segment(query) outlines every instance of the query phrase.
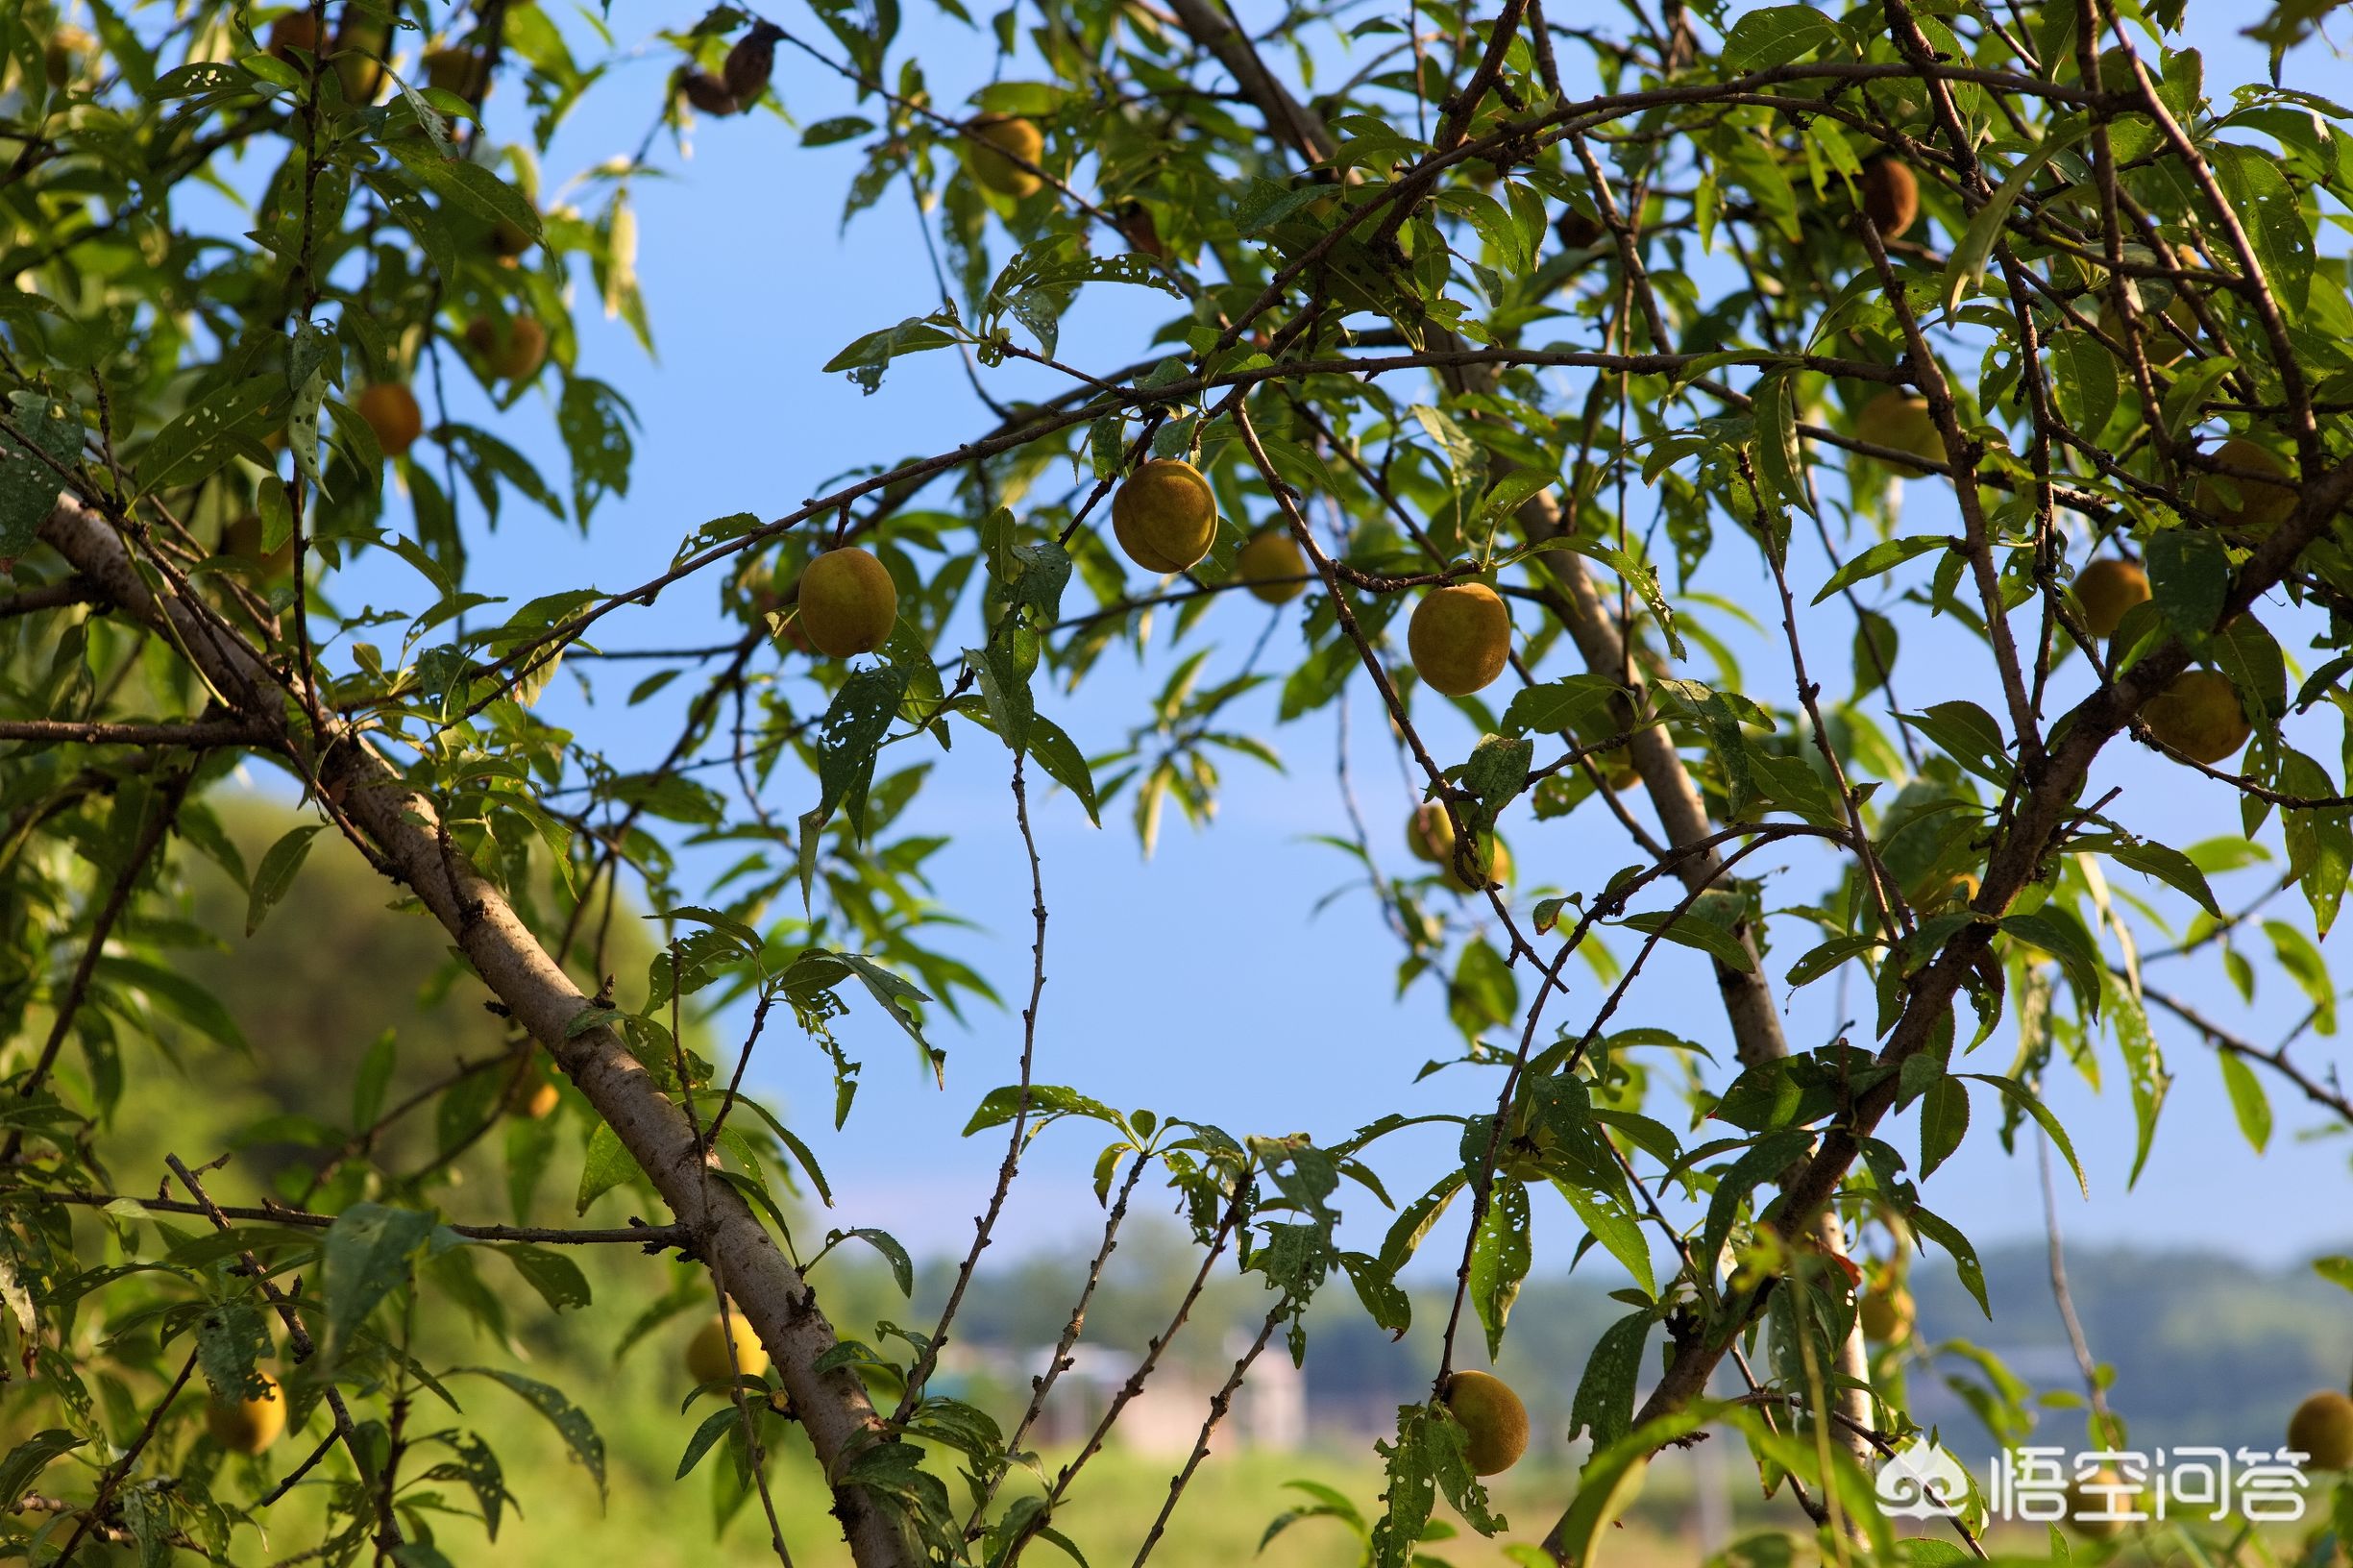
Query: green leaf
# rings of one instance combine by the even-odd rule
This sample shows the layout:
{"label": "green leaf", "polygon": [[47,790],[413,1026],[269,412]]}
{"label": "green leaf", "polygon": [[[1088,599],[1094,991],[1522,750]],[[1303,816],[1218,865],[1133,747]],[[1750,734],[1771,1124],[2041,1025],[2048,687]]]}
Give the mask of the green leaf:
{"label": "green leaf", "polygon": [[2169,628],[2195,647],[2200,646],[2221,616],[2230,578],[2228,555],[2220,540],[2203,529],[2172,528],[2157,531],[2147,542],[2145,556],[2152,599]]}
{"label": "green leaf", "polygon": [[[12,438],[0,434],[0,563],[12,563],[31,551],[40,526],[52,511],[64,485],[57,471],[37,456],[19,448]],[[10,418],[37,451],[69,467],[78,462],[85,428],[74,404],[22,389],[8,395]]]}
{"label": "green leaf", "polygon": [[1498,1174],[1471,1253],[1467,1288],[1485,1334],[1490,1361],[1500,1354],[1508,1314],[1531,1264],[1531,1218],[1526,1187],[1520,1182]]}
{"label": "green leaf", "polygon": [[1385,1513],[1373,1529],[1368,1555],[1371,1568],[1407,1568],[1414,1561],[1441,1489],[1472,1527],[1491,1535],[1504,1523],[1489,1513],[1485,1492],[1468,1467],[1465,1432],[1443,1406],[1401,1406],[1396,1440],[1374,1445],[1385,1460]]}
{"label": "green leaf", "polygon": [[1656,1297],[1657,1289],[1654,1262],[1639,1219],[1617,1194],[1590,1192],[1577,1183],[1556,1179],[1554,1186],[1561,1192],[1590,1235],[1623,1264],[1647,1296]]}
{"label": "green leaf", "polygon": [[1560,1560],[1570,1568],[1590,1568],[1596,1561],[1598,1540],[1638,1497],[1651,1457],[1665,1444],[1690,1433],[1716,1417],[1713,1408],[1703,1401],[1653,1420],[1614,1443],[1598,1446],[1580,1473],[1575,1498],[1555,1531]]}
{"label": "green leaf", "polygon": [[379,1301],[406,1279],[410,1259],[436,1227],[431,1213],[362,1201],[342,1213],[328,1230],[321,1250],[327,1325],[322,1349],[331,1364]]}
{"label": "green leaf", "polygon": [[1597,1452],[1625,1438],[1631,1429],[1637,1383],[1641,1375],[1645,1343],[1654,1319],[1645,1311],[1621,1319],[1605,1331],[1593,1348],[1574,1398],[1567,1435],[1588,1434]]}
{"label": "green leaf", "polygon": [[209,990],[180,971],[127,957],[109,956],[97,960],[92,974],[112,985],[140,992],[172,1016],[220,1043],[240,1053],[249,1053],[251,1048],[226,1007]]}
{"label": "green leaf", "polygon": [[1922,1152],[1921,1179],[1924,1181],[1960,1146],[1969,1126],[1970,1111],[1966,1089],[1955,1076],[1939,1076],[1922,1099],[1921,1121]]}
{"label": "green leaf", "polygon": [[[1742,1202],[1775,1179],[1812,1144],[1812,1135],[1802,1129],[1776,1133],[1757,1139],[1719,1176],[1702,1230],[1695,1255],[1703,1266],[1712,1268],[1722,1252]],[[1760,1213],[1766,1205],[1760,1201],[1757,1208]]]}
{"label": "green leaf", "polygon": [[1892,570],[1904,562],[1930,551],[1954,548],[1958,542],[1947,536],[1908,536],[1879,542],[1851,557],[1836,570],[1810,602],[1818,605],[1845,589]]}
{"label": "green leaf", "polygon": [[872,996],[924,1052],[928,1063],[935,1055],[922,1033],[920,1022],[906,1004],[932,1000],[927,994],[912,984],[865,955],[844,951],[832,955],[849,967]]}
{"label": "green leaf", "polygon": [[1844,41],[1845,34],[1831,15],[1805,4],[1760,8],[1738,17],[1726,35],[1720,61],[1727,71],[1745,74],[1797,61],[1825,47]]}
{"label": "green leaf", "polygon": [[249,896],[245,934],[250,938],[257,932],[270,909],[282,898],[291,886],[308,853],[311,839],[323,829],[320,824],[303,824],[292,829],[276,841],[263,856],[254,875]]}
{"label": "green leaf", "polygon": [[1679,917],[1671,910],[1640,912],[1628,916],[1619,924],[1630,929],[1656,936],[1705,952],[1728,968],[1746,973],[1754,967],[1744,944],[1728,930],[1694,911],[1684,911]]}
{"label": "green leaf", "polygon": [[2072,117],[2052,123],[2042,141],[2008,173],[1993,195],[1973,216],[1948,260],[1945,276],[1943,306],[1948,312],[1954,310],[1983,274],[1989,258],[2018,200],[2038,174],[2091,129],[2091,120]]}
{"label": "green leaf", "polygon": [[747,1105],[766,1122],[771,1130],[797,1160],[824,1205],[831,1208],[833,1201],[832,1192],[813,1151],[802,1139],[755,1098],[742,1096],[737,1103]]}
{"label": "green leaf", "polygon": [[2034,1119],[2058,1149],[2077,1180],[2081,1193],[2088,1200],[2090,1196],[2088,1182],[2066,1131],[2056,1117],[2028,1088],[2010,1077],[1993,1074],[1956,1074],[1992,1085],[2001,1091],[2010,1102]]}
{"label": "green leaf", "polygon": [[[1073,1115],[1101,1122],[1125,1132],[1119,1115],[1108,1106],[1064,1086],[1032,1084],[1027,1090],[1030,1122],[1041,1126],[1045,1120]],[[1020,1085],[1002,1086],[986,1095],[962,1132],[965,1137],[1013,1122],[1019,1109],[1024,1092]]]}
{"label": "green leaf", "polygon": [[593,1128],[587,1147],[576,1203],[576,1213],[584,1214],[597,1198],[624,1183],[640,1180],[640,1173],[636,1162],[609,1125],[601,1120]]}
{"label": "green leaf", "polygon": [[2193,898],[2202,910],[2218,919],[2223,914],[2204,874],[2188,855],[2164,844],[2118,835],[2095,835],[2072,841],[2068,847],[2075,852],[2104,854],[2129,868],[2166,883]]}
{"label": "green leaf", "polygon": [[1812,517],[1818,514],[1805,477],[1796,430],[1797,396],[1792,384],[1794,373],[1778,372],[1760,378],[1753,392],[1753,413],[1757,465],[1761,478],[1781,501]]}
{"label": "green leaf", "polygon": [[572,1457],[589,1470],[603,1500],[606,1489],[605,1446],[592,1420],[560,1390],[544,1384],[495,1368],[458,1367],[453,1373],[469,1373],[490,1378],[519,1395],[553,1426],[565,1443]]}
{"label": "green leaf", "polygon": [[2216,1057],[2240,1130],[2257,1154],[2265,1152],[2272,1128],[2272,1116],[2267,1093],[2253,1072],[2236,1052],[2218,1048]]}
{"label": "green leaf", "polygon": [[821,368],[826,373],[846,373],[867,394],[876,390],[891,360],[903,355],[952,346],[961,339],[939,324],[940,317],[936,316],[907,318],[892,328],[867,333],[846,346]]}
{"label": "green leaf", "polygon": [[569,1258],[551,1249],[522,1243],[506,1243],[497,1248],[554,1311],[589,1306],[592,1300],[591,1286],[579,1267]]}
{"label": "green leaf", "polygon": [[2057,905],[2047,905],[2043,910],[2001,918],[1999,924],[2003,933],[2027,943],[2057,959],[2091,1017],[2096,1020],[2103,996],[2104,968],[2098,950],[2081,921]]}
{"label": "green leaf", "polygon": [[2125,1061],[2136,1121],[2137,1146],[2127,1187],[2136,1184],[2148,1157],[2162,1107],[2171,1080],[2139,997],[2122,982],[2111,979],[2108,989],[2109,1015]]}
{"label": "green leaf", "polygon": [[674,1481],[683,1479],[695,1469],[702,1458],[719,1439],[740,1425],[742,1417],[731,1402],[705,1417],[692,1436],[682,1454],[674,1476]]}
{"label": "green leaf", "polygon": [[888,1262],[895,1280],[903,1296],[912,1298],[914,1283],[914,1264],[904,1246],[886,1231],[870,1227],[861,1227],[834,1233],[829,1239],[855,1238],[865,1241],[882,1255]]}
{"label": "green leaf", "polygon": [[56,1458],[86,1444],[90,1439],[62,1430],[50,1429],[36,1433],[14,1448],[0,1462],[0,1495],[12,1501],[23,1497],[46,1466]]}
{"label": "green leaf", "polygon": [[141,494],[152,495],[196,483],[233,459],[243,446],[255,443],[280,424],[291,393],[282,377],[273,374],[254,376],[228,388],[207,394],[156,434],[136,462]]}
{"label": "green leaf", "polygon": [[1624,689],[1615,681],[1597,674],[1576,674],[1528,687],[1514,695],[1502,719],[1505,731],[1512,735],[1581,732],[1595,717],[1606,713],[1610,700]]}
{"label": "green leaf", "polygon": [[1029,753],[1054,780],[1071,792],[1095,826],[1101,826],[1094,780],[1087,759],[1067,734],[1055,722],[1042,714],[1033,714],[1030,722]]}
{"label": "green leaf", "polygon": [[1960,1231],[1939,1216],[1923,1208],[1915,1207],[1906,1212],[1906,1217],[1921,1234],[1946,1250],[1953,1259],[1956,1276],[1975,1300],[1990,1322],[1992,1317],[1980,1262],[1973,1247]]}
{"label": "green leaf", "polygon": [[387,1029],[379,1035],[366,1053],[355,1077],[353,1092],[352,1124],[355,1129],[366,1129],[376,1121],[397,1062],[397,1042],[395,1031]]}

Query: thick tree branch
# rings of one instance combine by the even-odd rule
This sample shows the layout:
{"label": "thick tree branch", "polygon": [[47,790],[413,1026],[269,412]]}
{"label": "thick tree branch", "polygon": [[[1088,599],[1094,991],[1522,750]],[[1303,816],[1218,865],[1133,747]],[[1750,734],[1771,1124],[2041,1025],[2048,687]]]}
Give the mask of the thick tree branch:
{"label": "thick tree branch", "polygon": [[[640,1165],[706,1260],[723,1260],[728,1289],[768,1350],[827,1475],[839,1475],[859,1451],[887,1437],[862,1384],[847,1368],[820,1373],[816,1364],[838,1341],[810,1288],[732,1185],[706,1181],[694,1129],[608,1026],[579,1026],[593,1006],[537,942],[500,891],[448,844],[437,809],[364,741],[332,723],[326,735],[301,737],[302,748],[316,751],[320,784],[364,835],[390,872],[414,892],[517,1020],[547,1047]],[[41,528],[42,538],[135,618],[176,638],[219,691],[257,694],[275,689],[257,653],[204,624],[179,600],[157,598],[104,518],[63,496]],[[834,1507],[860,1568],[897,1568],[909,1560],[907,1541],[894,1513],[861,1487],[841,1485]],[[248,697],[257,718],[289,726],[285,701]]]}

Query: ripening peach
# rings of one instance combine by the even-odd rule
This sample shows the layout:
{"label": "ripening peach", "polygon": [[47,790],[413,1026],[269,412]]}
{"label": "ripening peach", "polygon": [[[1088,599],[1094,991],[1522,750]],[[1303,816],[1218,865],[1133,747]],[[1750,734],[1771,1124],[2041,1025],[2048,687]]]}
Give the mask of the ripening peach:
{"label": "ripening peach", "polygon": [[1272,527],[1253,536],[1237,553],[1235,572],[1237,578],[1249,584],[1248,593],[1264,602],[1277,605],[1295,600],[1306,591],[1309,569],[1303,551],[1287,529]]}
{"label": "ripening peach", "polygon": [[[771,1361],[767,1352],[741,1310],[731,1311],[724,1320],[715,1313],[691,1340],[684,1354],[685,1369],[698,1384],[731,1381],[738,1375],[756,1378],[765,1374]],[[727,1351],[731,1341],[734,1352],[732,1364]]]}
{"label": "ripening peach", "polygon": [[2321,1390],[2305,1399],[2292,1413],[2287,1428],[2287,1447],[2310,1456],[2309,1469],[2334,1471],[2353,1468],[2353,1400],[2335,1390]]}
{"label": "ripening peach", "polygon": [[249,1456],[258,1455],[274,1443],[286,1428],[287,1407],[282,1384],[267,1372],[257,1374],[263,1390],[253,1398],[215,1398],[207,1409],[207,1427],[213,1440],[224,1448]]}
{"label": "ripening peach", "polygon": [[1499,676],[1508,660],[1511,645],[1510,613],[1499,594],[1483,583],[1469,582],[1436,588],[1417,603],[1409,625],[1409,649],[1415,670],[1430,687],[1448,696],[1463,696],[1479,691]]}
{"label": "ripening peach", "polygon": [[[2285,465],[2270,451],[2244,437],[2235,437],[2224,442],[2213,454],[2217,464],[2230,473],[2202,476],[2196,484],[2194,498],[2197,508],[2216,517],[2223,528],[2256,541],[2270,534],[2293,510],[2299,496]],[[2224,485],[2234,489],[2238,498],[2235,503],[2226,495]]]}
{"label": "ripening peach", "polygon": [[852,546],[819,554],[804,572],[798,589],[798,624],[808,639],[819,650],[838,658],[874,651],[887,644],[896,622],[897,591],[887,568],[871,553]]}
{"label": "ripening peach", "polygon": [[1215,536],[1217,514],[1215,498],[1206,478],[1190,463],[1176,459],[1152,459],[1138,466],[1114,495],[1112,506],[1115,536],[1129,558],[1147,571],[1167,575],[1188,570],[1206,556]]}
{"label": "ripening peach", "polygon": [[1466,1458],[1475,1475],[1492,1475],[1510,1468],[1525,1453],[1529,1438],[1529,1419],[1524,1404],[1508,1385],[1489,1373],[1460,1370],[1449,1376],[1443,1402],[1466,1432]]}
{"label": "ripening peach", "polygon": [[502,320],[477,315],[465,328],[465,340],[494,379],[511,381],[527,380],[535,375],[545,360],[548,344],[546,331],[533,316],[520,315]]}
{"label": "ripening peach", "polygon": [[1887,153],[1869,159],[1863,166],[1856,184],[1862,195],[1862,208],[1883,239],[1892,240],[1905,233],[1917,220],[1919,209],[1918,183],[1912,169],[1900,159]]}
{"label": "ripening peach", "polygon": [[422,411],[412,391],[404,382],[380,382],[364,386],[353,404],[354,409],[370,428],[384,457],[393,458],[405,454],[423,431]]}
{"label": "ripening peach", "polygon": [[2106,556],[2090,564],[2075,578],[2074,589],[2085,609],[2087,625],[2096,637],[2105,638],[2114,635],[2128,611],[2152,598],[2150,584],[2145,570],[2137,562]]}
{"label": "ripening peach", "polygon": [[[1942,437],[1924,398],[1892,387],[1875,396],[1855,416],[1853,435],[1862,442],[1916,455],[1926,462],[1942,465],[1948,459]],[[1908,478],[1924,478],[1929,470],[1892,460],[1887,466]]]}
{"label": "ripening peach", "polygon": [[2211,767],[2238,753],[2253,733],[2234,685],[2225,675],[2210,670],[2194,669],[2186,671],[2143,703],[2139,715],[2155,738],[2173,750]]}
{"label": "ripening peach", "polygon": [[1024,117],[992,112],[977,117],[967,124],[967,159],[973,179],[986,188],[1019,200],[1041,189],[1043,184],[1040,175],[1013,160],[1017,158],[1032,165],[1042,166],[1043,137],[1038,126]]}

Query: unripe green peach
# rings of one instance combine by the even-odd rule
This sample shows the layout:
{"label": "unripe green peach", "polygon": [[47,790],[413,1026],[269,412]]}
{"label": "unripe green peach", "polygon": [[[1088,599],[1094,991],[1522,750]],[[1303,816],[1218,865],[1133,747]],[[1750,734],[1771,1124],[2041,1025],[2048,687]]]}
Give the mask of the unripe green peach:
{"label": "unripe green peach", "polygon": [[1303,551],[1286,528],[1270,527],[1253,536],[1237,553],[1235,572],[1237,578],[1249,584],[1248,593],[1264,602],[1277,605],[1295,600],[1306,591],[1309,569]]}
{"label": "unripe green peach", "polygon": [[2225,675],[2210,670],[2193,669],[2176,675],[2169,685],[2144,702],[2139,715],[2155,738],[2172,750],[2211,766],[2237,754],[2253,733],[2234,685]]}
{"label": "unripe green peach", "polygon": [[207,1425],[212,1439],[226,1449],[250,1456],[260,1454],[279,1438],[286,1426],[286,1403],[281,1384],[267,1372],[257,1374],[263,1390],[254,1398],[213,1399],[207,1410]]}
{"label": "unripe green peach", "polygon": [[826,551],[812,561],[802,576],[798,592],[798,622],[809,641],[820,650],[837,658],[873,651],[888,642],[896,621],[897,590],[888,571],[876,557],[862,549],[851,547]]}
{"label": "unripe green peach", "polygon": [[1214,538],[1218,514],[1214,496],[1205,478],[1189,463],[1176,459],[1153,459],[1140,464],[1117,489],[1112,503],[1115,535],[1124,552],[1140,567],[1164,576],[1186,571],[1206,556]]}
{"label": "unripe green peach", "polygon": [[1020,200],[1042,188],[1043,183],[1040,175],[1013,160],[1017,158],[1042,167],[1043,138],[1040,129],[1028,119],[1011,114],[984,114],[968,123],[967,159],[973,179],[985,187]]}
{"label": "unripe green peach", "polygon": [[[1948,458],[1942,437],[1924,399],[1892,387],[1877,394],[1855,416],[1853,435],[1862,442],[1914,455],[1940,466]],[[1928,470],[1900,461],[1890,461],[1887,465],[1899,474],[1912,478],[1925,477]]]}
{"label": "unripe green peach", "polygon": [[2087,625],[2097,638],[2112,637],[2130,608],[2152,598],[2148,576],[2137,562],[2105,556],[2090,564],[2076,577],[2074,589],[2084,607]]}
{"label": "unripe green peach", "polygon": [[1511,1467],[1525,1453],[1529,1439],[1529,1420],[1524,1405],[1514,1391],[1500,1379],[1482,1371],[1460,1371],[1450,1374],[1443,1400],[1466,1433],[1466,1457],[1473,1473],[1483,1476],[1499,1473]]}
{"label": "unripe green peach", "polygon": [[[723,1319],[715,1313],[688,1344],[684,1360],[686,1370],[698,1384],[732,1381],[736,1376],[760,1377],[768,1370],[770,1360],[754,1330],[739,1310]],[[727,1348],[732,1340],[734,1356],[732,1365]]]}
{"label": "unripe green peach", "polygon": [[1441,587],[1425,596],[1415,608],[1409,625],[1409,650],[1416,672],[1431,688],[1448,696],[1469,695],[1491,683],[1505,669],[1512,646],[1510,614],[1500,595],[1483,583],[1469,582]]}

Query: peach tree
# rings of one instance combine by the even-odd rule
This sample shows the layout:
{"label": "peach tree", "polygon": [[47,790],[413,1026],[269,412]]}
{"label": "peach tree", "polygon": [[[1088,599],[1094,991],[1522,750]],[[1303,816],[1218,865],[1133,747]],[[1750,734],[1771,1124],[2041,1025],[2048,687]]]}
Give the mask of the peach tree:
{"label": "peach tree", "polygon": [[[911,34],[897,3],[560,17],[532,0],[12,6],[0,21],[0,1518],[12,1553],[260,1560],[257,1530],[290,1498],[321,1523],[300,1558],[435,1564],[477,1552],[507,1494],[497,1457],[462,1427],[439,1427],[450,1383],[501,1383],[601,1464],[579,1404],[514,1365],[456,1366],[418,1320],[504,1311],[491,1262],[510,1263],[547,1311],[578,1303],[601,1247],[649,1317],[709,1322],[689,1360],[705,1400],[688,1464],[716,1445],[784,1551],[769,1480],[807,1463],[859,1568],[1081,1553],[1057,1514],[1218,1270],[1265,1286],[1263,1320],[1173,1477],[1148,1552],[1187,1529],[1183,1499],[1235,1391],[1265,1354],[1312,1357],[1305,1313],[1333,1296],[1403,1335],[1413,1310],[1401,1276],[1454,1281],[1427,1399],[1380,1446],[1380,1496],[1314,1503],[1353,1522],[1378,1565],[1413,1557],[1442,1505],[1477,1531],[1503,1529],[1481,1482],[1525,1446],[1526,1416],[1492,1358],[1533,1269],[1605,1272],[1623,1311],[1581,1365],[1549,1368],[1591,1440],[1524,1555],[1591,1558],[1654,1453],[1711,1436],[1805,1508],[1823,1552],[1910,1563],[1979,1556],[1983,1503],[1916,1540],[1880,1510],[1872,1471],[1915,1433],[1906,1277],[1931,1252],[1983,1299],[1973,1243],[1935,1208],[1935,1173],[1971,1136],[2075,1155],[2044,1090],[2053,1073],[2119,1065],[2143,1156],[2178,1071],[2219,1086],[2259,1148],[2278,1096],[2353,1121],[2342,1091],[2234,1019],[2259,995],[2335,1025],[2320,948],[2352,871],[2345,674],[2353,667],[2353,312],[2341,236],[2353,202],[2325,5],[2190,13],[2184,0],[1875,0],[1851,9],[1630,2],[1599,17],[1506,1],[1248,11],[1207,0],[940,4]],[[1440,1077],[1360,1128],[1290,1129],[1313,1109],[1269,1104],[1268,1132],[1118,1110],[1035,1054],[1052,934],[1031,802],[1063,791],[1149,841],[1170,806],[1205,821],[1221,763],[1270,756],[1293,721],[1375,706],[1415,797],[1394,822],[1358,813],[1328,842],[1396,950],[1367,963],[1440,998],[1459,1037]],[[846,219],[912,189],[940,287],[909,300],[858,298],[828,369],[846,404],[914,355],[962,356],[974,393],[968,431],[932,453],[873,448],[824,494],[792,471],[757,513],[671,520],[673,562],[620,590],[509,580],[470,560],[502,508],[537,507],[586,530],[641,478],[638,407],[583,357],[581,290],[644,332],[631,188],[689,132],[795,148],[855,144]],[[217,1148],[166,1160],[127,1139],[130,1113],[174,1072],[234,1072],[235,1022],[184,964],[188,874],[213,861],[265,922],[318,840],[348,843],[395,906],[381,920],[431,920],[447,935],[441,984],[498,1020],[502,1045],[390,1093],[402,1051],[324,1041],[314,1070],[350,1111],[245,1130],[297,1147],[258,1185]],[[859,1115],[838,1018],[863,1010],[902,1029],[1003,1143],[976,1235],[935,1322],[836,1322],[814,1291],[839,1243],[871,1243],[904,1279],[905,1252],[831,1188],[798,1131],[742,1089],[756,1057],[804,1033],[835,1066],[818,1115]],[[989,1409],[943,1390],[941,1351],[1037,1138],[1102,1139],[1098,1265],[1023,1408]],[[909,827],[931,742],[999,755],[1035,910],[1026,970],[993,978],[947,953]],[[1076,1452],[1039,1457],[1040,1417],[1139,1188],[1165,1185],[1187,1216],[1200,1272]],[[541,159],[577,105],[637,91],[649,134],[560,186]],[[628,667],[597,658],[658,598],[718,606],[724,635]],[[242,772],[299,796],[304,821],[250,854],[222,824]],[[1387,1190],[1382,1158],[1399,1129],[1443,1121],[1459,1154],[1427,1190]],[[2244,26],[2272,54],[2268,80],[2211,81],[2197,30]],[[968,1004],[1018,1072],[975,1074],[925,1028]],[[1091,674],[1161,654],[1178,662],[1142,713],[1094,700]],[[576,727],[543,711],[557,668],[666,708],[601,705]],[[2319,1395],[2292,1435],[2316,1467],[2343,1466],[2353,1408]],[[1674,974],[1712,975],[1720,1020],[1696,1041],[1660,1022]],[[1062,331],[1084,294],[1150,301],[1149,334]],[[658,916],[651,961],[616,968],[613,910],[625,895]],[[625,1227],[551,1224],[569,1184],[653,1215]],[[1998,1433],[2025,1422],[2029,1394],[2006,1373],[1973,1386]],[[2080,1339],[2094,1448],[2128,1436]],[[544,473],[516,444],[551,409],[566,461]],[[674,716],[651,767],[624,760],[644,711]],[[2221,830],[2186,845],[2153,807],[2181,798]],[[1531,1194],[1556,1190],[1575,1232],[1536,1237]]]}

